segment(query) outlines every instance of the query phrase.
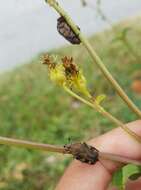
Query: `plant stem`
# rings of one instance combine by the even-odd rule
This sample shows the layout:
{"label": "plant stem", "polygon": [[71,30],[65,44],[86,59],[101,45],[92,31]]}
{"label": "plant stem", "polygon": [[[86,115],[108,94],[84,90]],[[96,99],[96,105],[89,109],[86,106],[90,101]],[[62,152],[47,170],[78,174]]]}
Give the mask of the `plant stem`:
{"label": "plant stem", "polygon": [[0,137],[0,144],[8,145],[12,145],[14,146],[27,148],[32,149],[36,149],[41,150],[48,151],[52,152],[65,153],[65,149],[62,147],[57,146],[53,145],[46,144],[33,142],[22,140],[10,138],[4,137]]}
{"label": "plant stem", "polygon": [[99,152],[99,156],[100,158],[106,160],[104,159],[109,160],[110,157],[110,160],[122,163],[127,164],[132,164],[136,165],[141,166],[141,162],[136,160],[132,160],[132,159],[124,157],[117,155],[116,155],[109,153],[101,152],[103,153]]}
{"label": "plant stem", "polygon": [[88,51],[92,58],[95,62],[101,71],[108,80],[112,85],[122,99],[123,99],[130,109],[140,117],[141,117],[141,112],[138,108],[126,94],[124,91],[113,77],[110,72],[109,72],[96,52],[92,47],[88,41],[83,35],[81,32],[72,20],[64,10],[58,3],[56,0],[45,0],[48,4],[54,8],[58,13],[64,17],[66,21],[75,33],[79,37],[81,41],[84,45]]}
{"label": "plant stem", "polygon": [[103,116],[107,118],[115,124],[119,126],[120,127],[134,139],[139,143],[141,143],[141,137],[139,136],[134,132],[127,127],[119,120],[113,116],[102,107],[96,103],[94,102],[92,102],[92,103],[81,97],[75,93],[65,86],[64,87],[65,91],[66,91],[72,96],[84,103],[89,106],[93,108],[98,112],[102,114]]}

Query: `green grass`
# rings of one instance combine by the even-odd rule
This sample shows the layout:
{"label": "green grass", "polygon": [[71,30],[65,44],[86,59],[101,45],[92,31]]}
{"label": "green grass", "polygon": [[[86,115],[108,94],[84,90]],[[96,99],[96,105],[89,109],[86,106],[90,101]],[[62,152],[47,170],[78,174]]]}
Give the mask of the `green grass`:
{"label": "green grass", "polygon": [[[80,103],[68,95],[60,88],[51,83],[47,74],[47,69],[45,65],[40,64],[38,56],[31,63],[18,68],[11,72],[1,75],[0,86],[0,132],[1,136],[16,137],[16,138],[32,140],[40,142],[64,145],[68,143],[68,138],[72,138],[72,141],[84,141],[99,135],[115,127],[113,124],[90,108]],[[1,145],[0,148],[0,190],[13,190],[17,189],[24,190],[53,190],[58,180],[71,159],[72,158],[61,155],[23,149],[8,147]],[[112,43],[112,40],[115,35],[112,31],[105,31],[105,32],[97,35],[91,38],[91,42],[102,59],[111,72],[135,103],[141,108],[141,96],[136,95],[131,89],[134,74],[141,71],[141,62],[137,62],[129,53],[124,45],[120,42]],[[97,95],[104,92],[107,95],[107,99],[103,105],[112,114],[126,122],[136,119],[135,115],[129,111],[127,107],[117,95],[98,69],[93,63],[91,59],[82,46],[69,46],[57,50],[53,50],[52,53],[57,53],[60,55],[70,55],[74,57],[76,62],[84,69],[84,73],[88,80],[88,84],[93,94]],[[127,36],[136,51],[140,54],[141,44],[141,22],[135,21],[119,24],[119,31],[127,25],[129,25],[132,29]]]}

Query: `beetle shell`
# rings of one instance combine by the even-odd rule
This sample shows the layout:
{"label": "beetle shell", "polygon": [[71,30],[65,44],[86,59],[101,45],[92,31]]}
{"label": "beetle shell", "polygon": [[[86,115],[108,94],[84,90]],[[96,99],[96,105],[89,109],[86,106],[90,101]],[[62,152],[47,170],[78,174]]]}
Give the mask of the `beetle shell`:
{"label": "beetle shell", "polygon": [[64,147],[68,153],[71,153],[74,157],[76,159],[84,163],[90,164],[91,165],[95,164],[98,160],[99,156],[99,153],[97,149],[89,145],[88,146],[85,142],[83,143],[77,143],[69,145],[67,145]]}
{"label": "beetle shell", "polygon": [[[74,32],[66,21],[63,16],[62,16],[58,18],[57,21],[57,29],[60,34],[67,40],[71,43],[74,44],[80,44],[81,42],[79,38]],[[79,27],[78,29],[80,30]]]}

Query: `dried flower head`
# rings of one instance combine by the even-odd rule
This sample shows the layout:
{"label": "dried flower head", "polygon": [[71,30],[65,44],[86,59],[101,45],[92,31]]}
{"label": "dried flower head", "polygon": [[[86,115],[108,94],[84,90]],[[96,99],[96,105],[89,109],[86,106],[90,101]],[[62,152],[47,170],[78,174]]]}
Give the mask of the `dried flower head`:
{"label": "dried flower head", "polygon": [[66,76],[76,76],[77,75],[79,71],[77,66],[78,65],[74,64],[73,58],[72,57],[68,57],[66,56],[62,58],[63,65],[65,69]]}
{"label": "dried flower head", "polygon": [[64,86],[64,85],[70,89],[73,89],[77,91],[90,98],[91,96],[87,88],[87,83],[82,71],[78,67],[75,63],[72,57],[68,57],[66,56],[61,59],[61,61],[57,59],[57,57],[53,55],[51,55],[45,54],[43,57],[42,62],[48,66],[50,79],[57,84]]}
{"label": "dried flower head", "polygon": [[66,78],[67,86],[70,86],[68,87],[73,88],[86,96],[91,97],[91,96],[87,88],[86,80],[83,74],[82,69],[81,71],[75,63],[72,57],[68,57],[66,56],[62,58],[63,65],[65,69]]}
{"label": "dried flower head", "polygon": [[56,66],[54,57],[48,54],[44,54],[41,58],[42,65],[43,64],[44,64],[48,66],[48,68],[51,68],[49,69],[54,68],[55,68],[55,64]]}

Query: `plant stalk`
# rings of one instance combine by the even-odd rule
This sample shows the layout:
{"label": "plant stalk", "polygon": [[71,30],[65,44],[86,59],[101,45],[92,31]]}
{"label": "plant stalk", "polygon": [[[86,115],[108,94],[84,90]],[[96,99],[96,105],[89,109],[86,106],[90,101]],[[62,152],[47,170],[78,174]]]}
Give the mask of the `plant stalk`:
{"label": "plant stalk", "polygon": [[45,151],[54,152],[63,153],[63,154],[65,153],[65,149],[62,147],[57,146],[48,144],[39,143],[28,141],[16,139],[4,137],[0,137],[0,144],[6,145],[10,145],[10,146],[12,145],[18,147],[28,148],[31,149],[36,149]]}
{"label": "plant stalk", "polygon": [[65,91],[66,91],[72,96],[84,103],[89,106],[95,109],[96,111],[100,113],[105,117],[111,121],[115,124],[120,127],[128,134],[139,143],[141,143],[141,137],[139,136],[134,132],[127,127],[119,120],[113,116],[102,107],[94,102],[92,102],[92,103],[81,97],[75,93],[65,86],[64,87]]}
{"label": "plant stalk", "polygon": [[141,112],[138,108],[126,94],[124,91],[113,77],[109,71],[108,70],[103,63],[103,62],[100,58],[96,52],[92,47],[89,42],[81,32],[69,16],[65,11],[59,4],[56,0],[45,0],[48,4],[56,10],[60,15],[64,17],[66,21],[70,26],[75,33],[80,39],[81,41],[84,45],[88,51],[92,58],[95,62],[96,64],[107,79],[111,84],[115,90],[116,90],[119,95],[133,112],[138,116],[141,118]]}
{"label": "plant stalk", "polygon": [[[66,154],[71,154],[75,158],[82,162],[84,162],[91,165],[91,164],[95,164],[97,162],[97,158],[95,161],[95,154],[97,154],[98,158],[105,159],[106,159],[123,163],[133,163],[131,164],[141,165],[141,163],[138,161],[130,159],[125,157],[119,156],[114,154],[104,153],[93,151],[95,148],[90,146],[85,143],[77,143],[69,145],[68,145],[65,147],[61,147],[53,145],[39,143],[22,140],[10,138],[4,137],[0,137],[0,144],[13,146],[18,147],[34,149],[39,150],[54,152]],[[94,156],[92,157],[91,155],[93,154]],[[87,146],[87,150],[86,148]],[[92,148],[89,148],[90,147]]]}

